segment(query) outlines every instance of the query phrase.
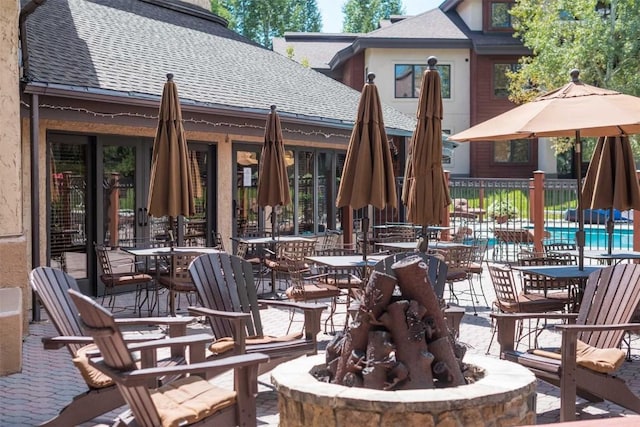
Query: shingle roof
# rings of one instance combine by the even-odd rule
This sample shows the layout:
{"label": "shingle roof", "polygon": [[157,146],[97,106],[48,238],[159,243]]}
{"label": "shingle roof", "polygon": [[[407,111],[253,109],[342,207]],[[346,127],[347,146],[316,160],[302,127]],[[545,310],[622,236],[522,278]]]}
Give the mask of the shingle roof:
{"label": "shingle roof", "polygon": [[414,16],[407,18],[388,26],[385,26],[362,36],[362,38],[386,38],[419,39],[460,40],[467,40],[466,36],[440,9],[436,8]]}
{"label": "shingle roof", "polygon": [[[309,121],[321,121],[339,126],[354,123],[360,93],[313,70],[274,52],[255,45],[218,23],[158,5],[152,0],[51,0],[39,7],[27,20],[30,82],[47,85],[60,85],[81,90],[101,90],[137,97],[160,96],[168,72],[172,72],[179,87],[181,99],[198,105],[267,112],[271,104],[276,104],[283,118],[288,114]],[[415,127],[414,119],[386,105],[384,111],[385,124],[392,134],[394,128],[404,135]]]}
{"label": "shingle roof", "polygon": [[292,33],[285,33],[284,37],[279,37],[273,38],[273,50],[282,55],[287,56],[287,48],[292,47],[294,56],[291,58],[300,63],[305,57],[309,62],[309,66],[315,69],[329,69],[329,62],[338,51],[351,45],[359,34],[336,34],[314,33]]}

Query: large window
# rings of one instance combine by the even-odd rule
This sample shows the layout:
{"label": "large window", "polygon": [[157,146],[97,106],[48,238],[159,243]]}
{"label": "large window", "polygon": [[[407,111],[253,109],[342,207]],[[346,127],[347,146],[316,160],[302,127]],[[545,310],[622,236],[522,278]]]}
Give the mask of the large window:
{"label": "large window", "polygon": [[490,2],[489,17],[489,29],[496,30],[511,30],[512,28],[511,16],[509,12],[513,4],[514,3],[501,1],[494,1]]}
{"label": "large window", "polygon": [[502,63],[497,63],[493,65],[493,93],[494,97],[503,98],[508,97],[509,93],[509,80],[507,76],[507,72],[515,72],[518,68],[518,64],[512,63],[508,64]]}
{"label": "large window", "polygon": [[[427,64],[395,64],[395,98],[418,98],[420,94],[421,81],[423,74],[427,67]],[[445,100],[451,98],[451,65],[436,65],[441,77],[442,89],[442,96]]]}
{"label": "large window", "polygon": [[497,163],[518,163],[516,164],[528,163],[530,159],[530,144],[529,140],[522,139],[520,140],[498,141],[494,142],[494,161]]}

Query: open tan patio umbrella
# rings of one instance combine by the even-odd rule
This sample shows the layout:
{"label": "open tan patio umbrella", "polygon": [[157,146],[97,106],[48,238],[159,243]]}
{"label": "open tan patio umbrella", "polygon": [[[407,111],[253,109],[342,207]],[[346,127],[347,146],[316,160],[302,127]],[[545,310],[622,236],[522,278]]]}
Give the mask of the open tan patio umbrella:
{"label": "open tan patio umbrella", "polygon": [[167,74],[167,81],[164,86],[160,107],[158,124],[153,147],[153,156],[147,209],[150,216],[159,217],[168,216],[172,234],[174,233],[173,226],[173,218],[180,216],[191,216],[195,213],[194,200],[194,193],[186,140],[183,127],[181,110],[177,87],[173,80],[173,74]]}
{"label": "open tan patio umbrella", "polygon": [[614,137],[603,137],[599,138],[585,177],[582,191],[583,203],[586,208],[595,209],[609,209],[609,215],[607,219],[608,247],[608,254],[612,253],[612,239],[614,223],[613,219],[614,209],[622,211],[630,209],[640,210],[640,192],[632,150],[627,136],[618,136]]}
{"label": "open tan patio umbrella", "polygon": [[423,226],[423,239],[427,239],[426,226],[443,223],[443,215],[445,208],[451,203],[442,165],[442,122],[443,112],[440,75],[436,67],[437,57],[430,56],[427,61],[429,67],[423,74],[417,112],[417,124],[411,140],[408,160],[406,164],[402,198],[403,203],[407,206],[407,218],[409,222]]}
{"label": "open tan patio umbrella", "polygon": [[[506,112],[452,136],[448,139],[461,142],[503,140],[544,137],[575,137],[576,169],[582,171],[581,137],[616,136],[633,134],[640,132],[640,98],[584,84],[579,79],[579,71],[574,69],[571,73],[572,81],[566,85]],[[577,215],[578,219],[578,230],[576,234],[579,268],[583,270],[584,260],[584,215],[582,203],[582,197],[578,197]],[[581,175],[577,173],[578,189],[581,189]]]}
{"label": "open tan patio umbrella", "polygon": [[267,119],[265,128],[264,141],[261,154],[258,177],[257,202],[260,207],[272,206],[271,218],[272,226],[272,231],[275,237],[277,230],[276,206],[285,206],[291,203],[291,198],[288,178],[285,160],[285,154],[283,138],[280,120],[275,105],[271,105],[271,111]]}
{"label": "open tan patio umbrella", "polygon": [[[336,202],[337,207],[349,206],[353,209],[358,209],[371,205],[379,209],[383,209],[388,206],[396,208],[396,198],[395,181],[390,148],[384,125],[381,103],[377,89],[374,83],[375,74],[369,73],[360,98],[356,120],[350,138]],[[369,224],[369,216],[365,213],[362,223],[362,227],[364,234],[364,245],[363,254],[366,267],[367,245],[367,236]]]}

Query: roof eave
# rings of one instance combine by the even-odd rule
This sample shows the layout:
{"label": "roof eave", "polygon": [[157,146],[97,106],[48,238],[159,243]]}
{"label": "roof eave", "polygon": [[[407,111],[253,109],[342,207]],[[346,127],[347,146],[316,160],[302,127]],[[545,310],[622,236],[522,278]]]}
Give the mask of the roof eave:
{"label": "roof eave", "polygon": [[[24,86],[24,93],[38,95],[87,101],[129,105],[153,108],[158,108],[161,96],[135,92],[124,92],[73,86],[53,84],[38,82],[30,82]],[[270,108],[250,108],[211,103],[207,103],[181,98],[180,100],[183,111],[207,114],[217,114],[225,116],[237,116],[240,111],[244,118],[263,119],[270,112]],[[338,129],[353,129],[354,122],[293,113],[279,110],[280,117],[290,123],[321,126]],[[386,127],[387,133],[391,135],[404,136],[411,136],[412,131],[401,129]]]}
{"label": "roof eave", "polygon": [[422,38],[359,38],[351,45],[337,52],[329,63],[330,68],[334,69],[340,66],[348,59],[363,50],[370,48],[390,48],[451,49],[468,49],[472,48],[472,44],[470,40],[466,38],[462,39],[444,39]]}

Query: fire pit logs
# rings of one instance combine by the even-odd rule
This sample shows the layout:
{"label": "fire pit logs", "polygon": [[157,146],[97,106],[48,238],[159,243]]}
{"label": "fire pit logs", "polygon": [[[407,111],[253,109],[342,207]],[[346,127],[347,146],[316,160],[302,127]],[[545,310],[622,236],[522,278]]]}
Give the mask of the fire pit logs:
{"label": "fire pit logs", "polygon": [[359,307],[346,331],[336,336],[328,346],[326,353],[326,370],[323,374],[329,382],[350,387],[362,387],[381,390],[398,390],[425,389],[455,386],[466,384],[462,359],[466,348],[457,342],[447,326],[440,302],[428,278],[426,263],[420,257],[410,256],[392,264],[395,277],[379,272],[373,272],[358,303]]}

